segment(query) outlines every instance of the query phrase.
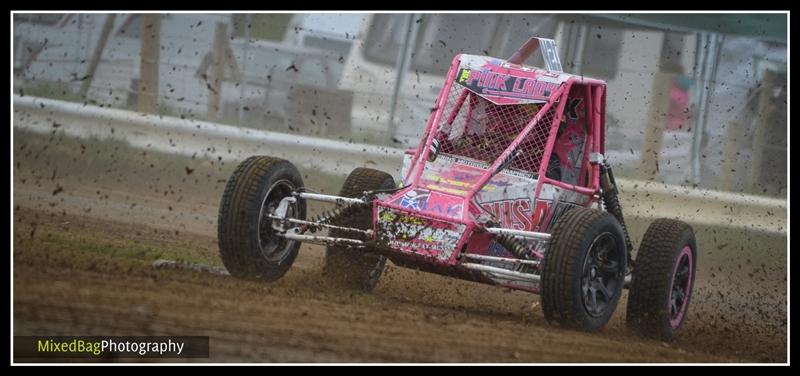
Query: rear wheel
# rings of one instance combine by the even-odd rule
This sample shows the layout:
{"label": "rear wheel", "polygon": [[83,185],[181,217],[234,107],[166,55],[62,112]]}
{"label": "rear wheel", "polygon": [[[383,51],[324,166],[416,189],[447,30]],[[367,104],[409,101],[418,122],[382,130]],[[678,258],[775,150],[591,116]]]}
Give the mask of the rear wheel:
{"label": "rear wheel", "polygon": [[549,323],[575,329],[590,331],[599,330],[608,322],[616,307],[623,288],[627,253],[623,233],[619,222],[611,214],[599,210],[584,208],[574,208],[563,215],[555,224],[549,246],[545,254],[541,283],[541,304],[546,319]]}
{"label": "rear wheel", "polygon": [[676,337],[679,328],[685,319],[690,301],[696,268],[696,240],[691,226],[683,222],[670,219],[658,219],[649,226],[643,238],[636,260],[632,283],[628,299],[627,316],[628,326],[644,336],[669,341]]}
{"label": "rear wheel", "polygon": [[[370,252],[369,248],[363,249],[354,249],[339,245],[330,245],[326,250],[324,273],[328,280],[343,287],[370,291],[375,287],[385,267],[386,261],[385,257],[376,253]],[[391,175],[381,171],[365,168],[355,168],[347,178],[340,192],[340,196],[349,197],[360,197],[364,191],[395,188],[395,182]],[[371,229],[373,225],[372,205],[369,205],[355,212],[348,218],[344,218],[337,222],[339,226],[363,229]],[[333,229],[328,233],[333,237],[345,237],[353,239],[366,240],[363,235],[351,232]]]}
{"label": "rear wheel", "polygon": [[[292,264],[298,252],[300,242],[288,240],[275,234],[272,228],[272,220],[268,218],[283,198],[289,196],[298,188],[303,186],[301,175],[293,164],[285,160],[266,156],[255,156],[247,159],[238,166],[228,181],[220,205],[218,220],[218,239],[220,252],[223,263],[232,276],[239,278],[273,282],[283,276]],[[306,219],[305,200],[299,199],[288,207],[287,216],[298,219]]]}

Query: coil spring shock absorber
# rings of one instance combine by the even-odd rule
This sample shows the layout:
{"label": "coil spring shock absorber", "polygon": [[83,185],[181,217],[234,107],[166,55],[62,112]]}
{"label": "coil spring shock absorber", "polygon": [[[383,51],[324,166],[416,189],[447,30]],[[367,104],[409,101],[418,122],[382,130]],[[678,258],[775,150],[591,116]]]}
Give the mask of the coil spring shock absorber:
{"label": "coil spring shock absorber", "polygon": [[528,250],[527,246],[524,241],[511,235],[505,234],[500,234],[495,237],[495,241],[501,245],[507,250],[516,256],[521,259],[527,259]]}
{"label": "coil spring shock absorber", "polygon": [[610,165],[606,162],[600,164],[601,177],[600,181],[602,190],[601,196],[606,210],[614,216],[618,221],[622,228],[628,252],[628,261],[631,267],[633,266],[633,259],[631,255],[633,248],[624,219],[620,202],[619,201],[617,187]]}
{"label": "coil spring shock absorber", "polygon": [[[329,224],[338,226],[342,224],[341,220],[358,212],[359,211],[371,206],[371,202],[369,203],[354,203],[341,206],[337,206],[331,209],[324,210],[319,214],[311,218],[310,221],[322,224]],[[306,229],[313,233],[319,228],[313,225],[309,225]]]}

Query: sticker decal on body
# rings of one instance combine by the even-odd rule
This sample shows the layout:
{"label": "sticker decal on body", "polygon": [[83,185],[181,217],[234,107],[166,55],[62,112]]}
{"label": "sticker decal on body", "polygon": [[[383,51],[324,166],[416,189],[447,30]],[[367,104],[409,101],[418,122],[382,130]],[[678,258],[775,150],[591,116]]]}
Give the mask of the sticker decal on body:
{"label": "sticker decal on body", "polygon": [[463,211],[463,198],[420,189],[414,189],[407,192],[394,203],[406,209],[421,211],[454,218],[460,218]]}
{"label": "sticker decal on body", "polygon": [[417,190],[412,190],[408,192],[400,199],[399,204],[401,207],[416,210],[420,210],[427,206],[427,202],[430,196],[430,193]]}
{"label": "sticker decal on body", "polygon": [[550,96],[560,85],[556,82],[534,78],[517,76],[485,70],[481,70],[461,68],[457,75],[457,83],[480,95],[488,96],[487,99],[492,100],[491,96],[504,97],[509,97],[524,100],[535,103],[539,103],[547,100]]}
{"label": "sticker decal on body", "polygon": [[532,215],[530,199],[526,198],[518,198],[514,199],[480,203],[485,209],[501,222],[502,227],[507,228],[511,228],[519,230],[530,230],[532,227],[531,219]]}
{"label": "sticker decal on body", "polygon": [[385,207],[379,207],[377,211],[378,217],[377,226],[378,242],[391,248],[426,256],[434,257],[444,261],[450,258],[467,226],[460,223],[453,223],[435,220],[428,218],[415,216]]}

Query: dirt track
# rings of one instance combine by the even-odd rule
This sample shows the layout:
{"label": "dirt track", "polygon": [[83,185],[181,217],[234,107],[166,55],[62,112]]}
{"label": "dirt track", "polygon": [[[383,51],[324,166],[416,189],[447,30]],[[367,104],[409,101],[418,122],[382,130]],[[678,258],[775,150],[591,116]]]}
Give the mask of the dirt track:
{"label": "dirt track", "polygon": [[[624,303],[603,333],[587,334],[549,327],[545,322],[535,296],[391,267],[372,294],[329,289],[321,280],[322,253],[318,247],[304,247],[291,271],[281,280],[269,285],[239,281],[228,277],[185,270],[152,268],[152,261],[159,258],[174,258],[219,265],[214,232],[217,199],[226,170],[208,162],[191,161],[185,173],[183,161],[164,163],[148,155],[101,161],[87,169],[78,159],[42,157],[41,145],[33,152],[21,150],[15,141],[14,202],[14,335],[210,335],[212,361],[313,362],[786,362],[786,306],[785,269],[780,270],[780,253],[764,261],[747,259],[742,273],[743,263],[707,265],[698,275],[698,286],[683,335],[673,345],[639,338],[624,330]],[[131,173],[131,166],[141,165],[141,172]],[[146,166],[150,162],[163,164],[156,168]]]}

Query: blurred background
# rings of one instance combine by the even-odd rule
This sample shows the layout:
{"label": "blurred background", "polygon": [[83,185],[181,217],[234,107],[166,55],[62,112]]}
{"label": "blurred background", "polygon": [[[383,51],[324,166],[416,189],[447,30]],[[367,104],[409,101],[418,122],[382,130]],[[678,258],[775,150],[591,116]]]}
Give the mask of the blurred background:
{"label": "blurred background", "polygon": [[554,38],[566,72],[607,80],[607,151],[618,176],[713,189],[785,198],[787,186],[787,61],[786,16],[782,14],[341,14],[36,14],[14,14],[14,94],[51,98],[155,114],[235,125],[242,127],[403,148],[416,145],[453,56],[461,52],[507,58],[530,36]]}

